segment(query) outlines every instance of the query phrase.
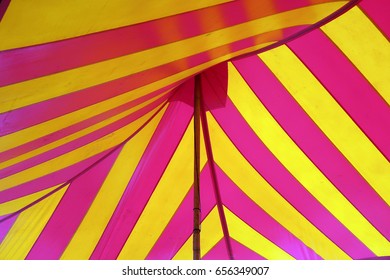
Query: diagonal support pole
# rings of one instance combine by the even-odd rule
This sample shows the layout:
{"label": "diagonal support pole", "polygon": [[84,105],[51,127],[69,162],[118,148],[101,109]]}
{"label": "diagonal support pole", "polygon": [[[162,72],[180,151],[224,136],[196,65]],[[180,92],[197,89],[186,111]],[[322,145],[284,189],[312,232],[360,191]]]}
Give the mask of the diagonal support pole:
{"label": "diagonal support pole", "polygon": [[222,199],[216,171],[215,162],[212,149],[209,130],[205,108],[201,99],[201,107],[200,111],[201,115],[201,120],[204,139],[207,157],[211,173],[213,187],[217,203],[217,207],[224,236],[227,252],[230,260],[233,260],[234,258],[227,222],[222,201]]}
{"label": "diagonal support pole", "polygon": [[194,216],[193,223],[194,221],[193,230],[193,260],[201,260],[200,235],[201,230],[200,223],[201,217],[200,194],[200,124],[200,107],[201,89],[201,85],[200,76],[199,74],[195,76],[194,97],[194,205],[193,212]]}

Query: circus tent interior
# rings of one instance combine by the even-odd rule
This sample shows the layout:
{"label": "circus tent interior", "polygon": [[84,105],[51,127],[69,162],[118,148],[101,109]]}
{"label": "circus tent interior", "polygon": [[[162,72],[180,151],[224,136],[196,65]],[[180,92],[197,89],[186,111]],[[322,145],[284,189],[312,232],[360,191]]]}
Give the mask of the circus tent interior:
{"label": "circus tent interior", "polygon": [[338,260],[390,258],[390,43],[390,2],[383,0],[243,0],[159,1],[96,0],[92,1],[2,0],[0,6],[0,260],[19,260],[172,260],[202,259],[269,260]]}

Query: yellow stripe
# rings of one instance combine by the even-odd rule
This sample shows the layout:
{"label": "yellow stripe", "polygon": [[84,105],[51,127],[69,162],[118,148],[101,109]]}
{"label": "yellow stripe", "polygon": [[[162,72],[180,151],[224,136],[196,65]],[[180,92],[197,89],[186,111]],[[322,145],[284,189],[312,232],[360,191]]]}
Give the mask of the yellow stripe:
{"label": "yellow stripe", "polygon": [[[96,131],[115,122],[143,108],[164,95],[164,93],[136,106],[129,109],[121,113],[78,131],[75,133],[71,134],[49,144],[45,145],[4,162],[0,163],[0,169],[7,167],[36,156],[58,147]],[[23,142],[27,142],[44,136],[52,130],[59,130],[63,127],[69,125],[64,121],[65,117],[60,117],[60,118],[52,120],[24,130],[0,138],[0,147],[3,143],[4,150],[10,147],[8,146],[15,146]]]}
{"label": "yellow stripe", "polygon": [[[0,95],[2,98],[0,112],[4,112],[53,98],[110,81],[162,65],[206,51],[243,39],[266,32],[281,29],[281,28],[313,23],[339,8],[345,2],[338,2],[334,3],[327,3],[303,8],[263,18],[195,37],[124,56],[66,71],[7,86],[0,88]],[[218,59],[211,64],[216,64]]]}
{"label": "yellow stripe", "polygon": [[[216,206],[207,216],[203,221],[201,225],[201,240],[200,238],[201,256],[202,258],[216,245],[220,242],[223,237],[223,234],[220,221],[218,211]],[[192,238],[192,234],[180,249],[174,256],[173,260],[189,260],[193,259]]]}
{"label": "yellow stripe", "polygon": [[15,259],[16,260],[20,260],[25,258],[31,249],[56,207],[65,192],[67,187],[66,187],[23,212],[19,216],[3,241],[0,245],[0,259],[7,260]]}
{"label": "yellow stripe", "polygon": [[[105,136],[98,140],[53,159],[47,161],[43,163],[22,171],[18,173],[2,179],[0,181],[0,191],[8,189],[26,182],[28,182],[67,167],[105,151],[117,145],[123,141],[142,125],[159,108],[157,108],[149,113],[126,126],[112,133]],[[160,119],[163,112],[161,112],[155,117]]]}
{"label": "yellow stripe", "polygon": [[2,20],[0,27],[0,38],[7,38],[7,40],[0,40],[0,50],[16,48],[60,40],[83,35],[130,25],[174,15],[223,3],[230,0],[173,1],[147,0],[141,6],[137,0],[130,1],[126,0],[94,0],[92,5],[90,1],[66,0],[56,0],[55,4],[50,0],[36,0],[32,1],[12,0]]}
{"label": "yellow stripe", "polygon": [[56,185],[58,186],[51,187],[35,193],[21,197],[7,202],[0,204],[0,216],[1,216],[13,213],[17,211],[38,199],[42,197],[60,185]]}
{"label": "yellow stripe", "polygon": [[326,34],[342,51],[368,80],[381,95],[385,100],[390,105],[390,85],[389,80],[390,58],[390,44],[387,39],[367,17],[358,7],[355,7],[347,13],[329,23],[321,28]]}
{"label": "yellow stripe", "polygon": [[[145,259],[147,255],[166,227],[188,192],[192,185],[193,181],[193,153],[190,152],[193,150],[193,122],[192,120],[158,184],[143,211],[138,221],[121,251],[117,259]],[[201,160],[200,164],[202,169],[206,161],[206,158],[203,145],[201,145]]]}
{"label": "yellow stripe", "polygon": [[334,144],[385,201],[390,205],[390,165],[386,159],[376,148],[372,143],[353,121],[337,103],[320,83],[295,55],[285,46],[283,46],[260,55],[261,58],[306,112]]}
{"label": "yellow stripe", "polygon": [[340,192],[333,185],[310,160],[291,139],[279,125],[255,95],[234,67],[229,62],[229,96],[237,108],[257,135],[262,141],[294,177],[323,205],[345,226],[369,248],[377,255],[385,255],[385,252],[390,252],[390,244]]}
{"label": "yellow stripe", "polygon": [[117,205],[145,150],[158,124],[157,118],[150,123],[138,134],[130,141],[125,145],[108,175],[95,199],[66,249],[62,255],[61,259],[88,259],[91,255],[96,245],[104,231]]}
{"label": "yellow stripe", "polygon": [[229,209],[225,208],[225,213],[229,230],[230,236],[238,242],[262,256],[267,259],[272,260],[293,260],[294,258],[283,250],[267,239],[252,228],[243,221],[233,213]]}
{"label": "yellow stripe", "polygon": [[214,149],[213,149],[216,162],[235,184],[257,204],[268,213],[279,223],[309,247],[315,250],[321,256],[325,259],[349,259],[349,257],[338,247],[314,226],[291,205],[271,186],[261,176],[247,161],[234,146],[219,126],[212,116],[208,114],[209,125],[211,138]]}

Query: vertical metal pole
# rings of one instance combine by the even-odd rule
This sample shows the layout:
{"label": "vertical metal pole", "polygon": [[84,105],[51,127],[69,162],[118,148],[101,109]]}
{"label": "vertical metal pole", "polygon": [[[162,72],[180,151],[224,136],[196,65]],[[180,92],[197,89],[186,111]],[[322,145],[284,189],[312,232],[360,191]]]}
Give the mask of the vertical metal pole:
{"label": "vertical metal pole", "polygon": [[201,260],[200,235],[201,228],[200,225],[201,216],[200,197],[200,124],[200,106],[201,90],[201,86],[200,75],[195,76],[194,99],[194,205],[193,212],[194,216],[193,223],[194,221],[193,234],[193,260]]}

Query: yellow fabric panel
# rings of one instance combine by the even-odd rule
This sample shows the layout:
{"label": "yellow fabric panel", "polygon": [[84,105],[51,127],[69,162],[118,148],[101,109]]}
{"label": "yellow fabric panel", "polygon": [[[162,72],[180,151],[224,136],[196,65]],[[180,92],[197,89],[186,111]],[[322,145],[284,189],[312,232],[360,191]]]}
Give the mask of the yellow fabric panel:
{"label": "yellow fabric panel", "polygon": [[376,230],[365,218],[335,187],[307,157],[281,127],[258,99],[231,63],[229,63],[229,96],[237,108],[257,135],[268,148],[294,177],[323,205],[345,226],[370,249],[377,255],[386,255],[386,252],[390,252],[390,244],[383,235]]}
{"label": "yellow fabric panel", "polygon": [[157,118],[152,121],[124,146],[98,193],[87,213],[61,257],[61,259],[88,259],[91,255],[105,229],[121,198],[123,193],[139,162],[158,124],[159,119]]}
{"label": "yellow fabric panel", "polygon": [[7,40],[0,40],[0,50],[11,49],[65,39],[130,25],[174,15],[215,5],[231,1],[229,0],[209,0],[187,1],[168,0],[164,1],[156,0],[150,0],[142,2],[135,0],[131,1],[127,0],[96,0],[92,1],[64,0],[57,0],[54,2],[50,0],[36,0],[32,1],[12,0],[5,15],[2,20],[0,27],[0,38],[7,38]]}
{"label": "yellow fabric panel", "polygon": [[[7,86],[0,88],[0,95],[2,99],[0,109],[0,113],[4,112],[53,98],[110,81],[165,64],[243,39],[259,34],[292,26],[313,23],[341,7],[344,2],[336,2],[306,7],[259,19],[224,29],[168,44],[136,53],[73,69]],[[216,60],[207,67],[216,64],[220,60]],[[198,72],[206,67],[198,67]],[[185,77],[182,72],[177,76]],[[196,73],[195,67],[191,73]],[[153,86],[152,90],[159,89]]]}
{"label": "yellow fabric panel", "polygon": [[230,236],[238,242],[255,252],[267,259],[272,260],[294,260],[293,257],[260,234],[248,225],[228,209],[226,208],[224,209],[229,229]]}
{"label": "yellow fabric panel", "polygon": [[342,16],[332,21],[321,28],[326,34],[341,50],[344,53],[388,103],[390,105],[390,85],[389,80],[390,58],[390,44],[387,38],[381,32],[358,7],[355,7]]}
{"label": "yellow fabric panel", "polygon": [[[166,227],[180,205],[193,184],[194,171],[193,162],[193,149],[194,145],[193,126],[193,120],[192,120],[161,178],[124,246],[119,254],[118,259],[145,259],[147,255]],[[206,162],[205,150],[203,141],[201,141],[201,147],[200,168],[202,169]]]}
{"label": "yellow fabric panel", "polygon": [[[201,225],[201,237],[200,239],[201,257],[203,257],[216,245],[220,242],[223,237],[223,233],[221,225],[218,211],[216,205],[211,212],[207,216],[203,221]],[[193,260],[193,251],[192,247],[193,239],[191,235],[180,249],[176,254],[172,260]]]}
{"label": "yellow fabric panel", "polygon": [[13,213],[17,211],[38,199],[42,197],[54,189],[60,185],[58,185],[26,196],[25,196],[0,204],[0,216],[1,216]]}
{"label": "yellow fabric panel", "polygon": [[220,167],[240,189],[279,223],[309,247],[313,249],[321,256],[325,259],[349,259],[351,258],[322,233],[303,216],[271,186],[268,183],[250,164],[236,148],[219,126],[212,115],[208,114],[209,125],[215,160]]}
{"label": "yellow fabric panel", "polygon": [[64,188],[35,205],[21,213],[18,217],[3,241],[0,245],[0,259],[7,260],[20,260],[25,258],[29,252],[54,211],[57,205],[68,187],[64,187]]}
{"label": "yellow fabric panel", "polygon": [[[91,157],[109,149],[117,145],[123,141],[135,131],[153,115],[158,109],[158,107],[149,113],[126,126],[93,142],[60,156],[15,174],[0,180],[0,191],[8,189],[26,182],[28,182],[72,165],[83,160]],[[160,119],[164,110],[154,117]]]}
{"label": "yellow fabric panel", "polygon": [[388,187],[390,182],[390,164],[386,159],[368,138],[338,104],[321,84],[297,57],[293,53],[287,46],[282,46],[267,52],[260,54],[260,58],[263,60],[294,98],[333,143],[384,200],[390,206],[390,188]]}
{"label": "yellow fabric panel", "polygon": [[[166,94],[164,93],[121,113],[74,133],[36,149],[4,162],[0,163],[0,169],[4,168],[28,159],[46,152],[89,134],[113,123],[139,110]],[[0,138],[0,145],[5,144],[4,146],[14,145],[21,141],[25,142],[29,141],[28,137],[33,138],[43,137],[42,133],[46,133],[51,130],[57,130],[67,125],[66,122],[63,122],[65,118],[62,117],[52,120],[18,132]],[[25,136],[25,138],[21,138],[21,134]]]}

